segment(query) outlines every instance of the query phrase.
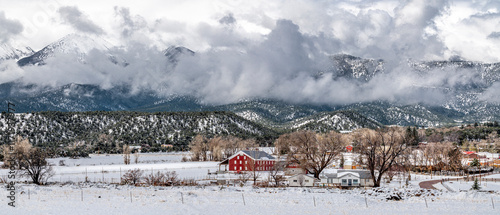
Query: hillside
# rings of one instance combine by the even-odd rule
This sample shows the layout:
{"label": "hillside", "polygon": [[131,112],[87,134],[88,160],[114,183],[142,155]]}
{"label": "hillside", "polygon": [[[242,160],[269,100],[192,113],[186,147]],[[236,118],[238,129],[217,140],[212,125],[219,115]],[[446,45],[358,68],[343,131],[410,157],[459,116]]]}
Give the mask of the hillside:
{"label": "hillside", "polygon": [[[145,145],[158,148],[162,144],[174,144],[174,150],[185,150],[190,140],[197,134],[202,134],[210,136],[219,135],[232,135],[246,139],[254,138],[261,144],[267,143],[275,138],[277,133],[272,130],[228,112],[189,112],[150,113],[128,112],[99,112],[44,112],[24,114],[16,114],[16,130],[18,135],[29,138],[30,142],[35,145],[50,147],[68,146],[75,147],[85,147],[92,152],[99,150],[113,152],[120,146],[124,144],[135,145]],[[2,137],[6,127],[5,114],[1,115],[0,126],[2,130]]]}

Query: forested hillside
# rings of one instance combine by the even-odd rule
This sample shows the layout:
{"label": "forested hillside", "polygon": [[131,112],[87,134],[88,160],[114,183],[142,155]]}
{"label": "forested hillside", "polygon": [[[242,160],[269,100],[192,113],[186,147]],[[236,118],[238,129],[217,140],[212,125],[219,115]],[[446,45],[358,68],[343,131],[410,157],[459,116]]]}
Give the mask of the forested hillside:
{"label": "forested hillside", "polygon": [[[69,150],[79,148],[91,153],[96,152],[120,152],[122,144],[143,146],[144,151],[160,151],[162,144],[173,145],[170,150],[186,150],[189,142],[196,134],[202,134],[207,136],[230,135],[245,139],[254,138],[260,144],[265,144],[271,142],[277,134],[272,130],[250,121],[244,119],[230,112],[176,112],[154,113],[124,112],[39,112],[41,113],[15,114],[17,135],[27,137],[33,145],[57,149],[65,148],[62,154]],[[4,112],[0,120],[1,133],[3,137],[7,126]]]}

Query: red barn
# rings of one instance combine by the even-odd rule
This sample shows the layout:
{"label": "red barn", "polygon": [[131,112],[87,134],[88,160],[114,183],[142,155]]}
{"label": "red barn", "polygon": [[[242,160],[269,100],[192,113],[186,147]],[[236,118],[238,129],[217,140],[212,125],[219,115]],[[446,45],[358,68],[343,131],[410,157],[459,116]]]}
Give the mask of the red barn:
{"label": "red barn", "polygon": [[220,165],[225,165],[228,167],[227,171],[233,171],[237,172],[244,171],[253,171],[255,167],[255,171],[267,171],[271,170],[274,165],[276,161],[274,157],[262,151],[257,151],[243,150],[236,153],[230,157],[219,164]]}

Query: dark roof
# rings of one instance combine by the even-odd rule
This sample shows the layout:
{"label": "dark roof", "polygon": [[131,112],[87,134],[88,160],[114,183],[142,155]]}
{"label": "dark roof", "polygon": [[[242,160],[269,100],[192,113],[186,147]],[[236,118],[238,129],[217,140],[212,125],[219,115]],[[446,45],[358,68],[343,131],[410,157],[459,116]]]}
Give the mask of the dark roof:
{"label": "dark roof", "polygon": [[263,151],[258,151],[242,150],[242,152],[243,152],[251,157],[256,160],[267,159],[272,160],[276,159],[274,157],[270,155]]}

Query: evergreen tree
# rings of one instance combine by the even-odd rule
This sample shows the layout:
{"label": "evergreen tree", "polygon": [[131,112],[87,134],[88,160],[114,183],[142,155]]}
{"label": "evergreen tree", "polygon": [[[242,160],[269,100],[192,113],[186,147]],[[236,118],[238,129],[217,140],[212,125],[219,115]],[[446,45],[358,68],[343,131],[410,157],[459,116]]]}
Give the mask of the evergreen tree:
{"label": "evergreen tree", "polygon": [[480,167],[480,164],[478,159],[476,158],[474,158],[474,159],[470,164],[471,167]]}
{"label": "evergreen tree", "polygon": [[472,186],[472,190],[480,190],[481,188],[479,185],[478,179],[476,177]]}

